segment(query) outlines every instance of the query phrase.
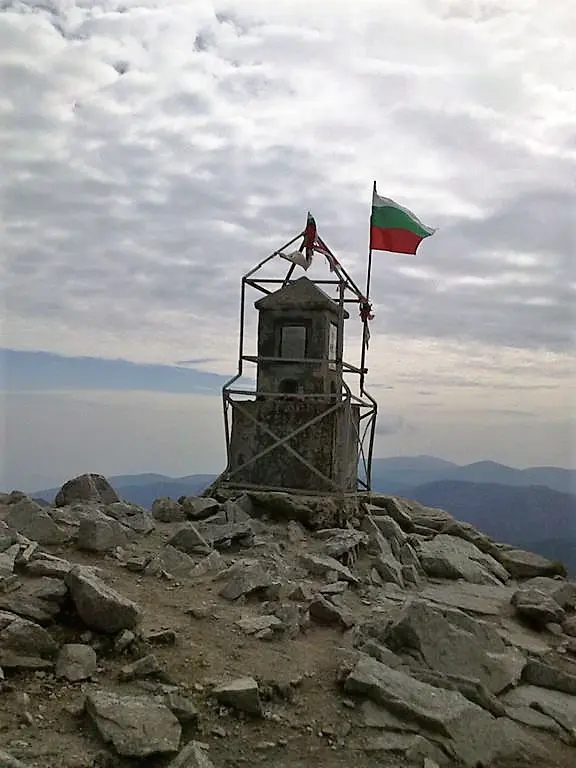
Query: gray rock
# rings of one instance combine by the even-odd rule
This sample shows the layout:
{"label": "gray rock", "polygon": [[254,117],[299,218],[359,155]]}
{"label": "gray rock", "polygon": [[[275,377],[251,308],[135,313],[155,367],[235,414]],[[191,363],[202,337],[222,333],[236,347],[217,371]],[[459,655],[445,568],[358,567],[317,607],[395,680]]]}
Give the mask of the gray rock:
{"label": "gray rock", "polygon": [[250,522],[228,523],[214,523],[209,520],[207,521],[202,521],[197,524],[197,530],[206,542],[208,542],[210,548],[215,548],[219,550],[225,550],[230,548],[234,542],[244,546],[248,546],[254,541],[254,532]]}
{"label": "gray rock", "polygon": [[504,704],[513,707],[529,707],[549,716],[563,727],[569,733],[576,729],[576,697],[568,694],[531,685],[522,685],[505,694],[502,700]]}
{"label": "gray rock", "polygon": [[369,513],[373,515],[382,514],[383,511],[400,525],[403,531],[410,532],[414,530],[414,524],[411,518],[411,509],[405,501],[405,500],[395,497],[378,494],[371,494],[370,501],[366,506]]}
{"label": "gray rock", "polygon": [[245,559],[238,561],[230,568],[225,572],[226,583],[219,592],[220,596],[228,600],[235,600],[242,596],[259,590],[263,590],[271,586],[274,582],[271,573],[264,569],[258,560]]}
{"label": "gray rock", "polygon": [[497,584],[508,581],[509,577],[505,569],[492,557],[482,552],[473,544],[457,537],[440,534],[430,541],[420,543],[420,561],[425,572],[432,577],[451,579],[463,579],[469,582],[483,584]]}
{"label": "gray rock", "polygon": [[511,602],[519,615],[527,619],[539,627],[543,627],[550,623],[556,622],[561,623],[565,614],[563,608],[550,596],[546,592],[530,587],[526,588],[522,587],[512,595]]}
{"label": "gray rock", "polygon": [[66,575],[66,583],[68,587],[77,612],[82,620],[89,628],[103,633],[114,634],[123,629],[132,629],[137,625],[140,619],[140,611],[137,605],[108,586],[89,569],[76,566]]}
{"label": "gray rock", "polygon": [[449,746],[457,758],[470,768],[494,763],[518,760],[519,765],[532,765],[541,764],[545,754],[536,740],[530,739],[521,728],[505,718],[495,718],[457,692],[435,687],[418,681],[400,671],[391,669],[367,657],[362,657],[345,681],[345,690],[351,694],[365,695],[399,716],[417,723],[431,732],[450,739]]}
{"label": "gray rock", "polygon": [[57,677],[62,677],[71,682],[76,682],[88,679],[93,676],[97,668],[97,657],[95,651],[91,646],[82,644],[69,644],[63,646],[60,651],[56,663],[55,672]]}
{"label": "gray rock", "polygon": [[563,630],[565,634],[576,638],[576,616],[569,616],[571,617],[566,617],[562,625]]}
{"label": "gray rock", "polygon": [[56,495],[54,502],[55,507],[61,507],[69,505],[79,501],[106,504],[112,504],[121,500],[104,476],[97,474],[93,474],[89,473],[78,476],[67,482],[63,485]]}
{"label": "gray rock", "polygon": [[37,558],[33,559],[26,564],[26,571],[28,575],[54,578],[63,580],[73,567],[69,561],[63,559],[53,558],[48,558],[44,553],[40,553]]}
{"label": "gray rock", "polygon": [[435,756],[442,764],[447,764],[447,757],[440,748],[419,734],[411,733],[396,733],[392,732],[372,737],[364,742],[364,751],[370,754],[397,754],[402,756],[413,764],[422,764],[422,760]]}
{"label": "gray rock", "polygon": [[252,509],[252,505],[248,496],[245,495],[237,500],[228,500],[221,505],[220,511],[218,517],[221,517],[223,522],[230,523],[237,523],[250,522],[252,519],[251,513]]}
{"label": "gray rock", "polygon": [[149,654],[138,659],[131,663],[124,666],[120,671],[119,676],[120,680],[127,682],[131,680],[140,679],[147,677],[156,677],[162,673],[162,669],[157,659],[153,654]]}
{"label": "gray rock", "polygon": [[25,498],[20,501],[10,505],[4,519],[9,526],[30,539],[36,541],[42,545],[53,545],[61,543],[67,539],[66,535],[57,525],[45,509],[31,499]]}
{"label": "gray rock", "polygon": [[208,755],[208,745],[196,741],[192,741],[187,744],[173,760],[168,764],[167,768],[214,768],[214,764],[210,759]]}
{"label": "gray rock", "polygon": [[116,520],[128,529],[140,534],[148,534],[155,529],[154,519],[148,510],[136,504],[124,502],[116,502],[105,507],[105,513],[110,517]]}
{"label": "gray rock", "polygon": [[576,675],[568,673],[563,670],[537,660],[529,660],[524,669],[522,675],[522,679],[525,683],[562,692],[576,697]]}
{"label": "gray rock", "polygon": [[9,612],[0,610],[0,663],[7,665],[1,658],[4,651],[10,651],[23,656],[50,658],[54,655],[58,648],[57,643],[47,631],[35,623]]}
{"label": "gray rock", "polygon": [[180,550],[188,554],[207,554],[211,552],[212,548],[204,536],[200,532],[197,526],[192,523],[186,523],[174,533],[174,535],[169,539],[168,544],[175,548]]}
{"label": "gray rock", "polygon": [[558,577],[554,578],[543,576],[528,579],[522,583],[522,589],[530,589],[532,588],[544,593],[550,597],[564,609],[569,610],[576,608],[576,583]]}
{"label": "gray rock", "polygon": [[217,687],[214,689],[213,694],[218,702],[234,709],[258,716],[262,716],[262,706],[259,693],[259,689],[257,681],[250,677],[245,677]]}
{"label": "gray rock", "polygon": [[86,710],[104,740],[113,744],[116,751],[121,756],[142,758],[158,754],[169,754],[177,751],[180,745],[181,727],[177,718],[166,706],[149,697],[126,696],[103,690],[96,690],[88,693],[86,701]]}
{"label": "gray rock", "polygon": [[273,615],[260,615],[262,616],[248,617],[240,619],[235,623],[247,634],[255,634],[267,629],[278,630],[282,628],[282,620]]}
{"label": "gray rock", "polygon": [[419,586],[422,582],[422,576],[419,570],[412,565],[401,565],[401,571],[403,580],[406,585],[412,585]]}
{"label": "gray rock", "polygon": [[54,618],[59,611],[59,606],[53,602],[37,598],[27,593],[26,591],[18,590],[17,592],[5,594],[0,593],[0,609],[16,614],[21,617],[40,624],[49,624]]}
{"label": "gray rock", "polygon": [[177,691],[168,691],[164,698],[164,702],[168,708],[172,711],[182,725],[188,725],[197,723],[200,714],[198,709],[192,699],[187,696],[182,694]]}
{"label": "gray rock", "polygon": [[30,768],[30,764],[25,763],[14,757],[9,753],[0,748],[0,765],[4,768]]}
{"label": "gray rock", "polygon": [[9,546],[3,551],[0,552],[0,578],[6,578],[11,576],[14,571],[16,559],[20,551],[20,545],[16,543]]}
{"label": "gray rock", "polygon": [[501,703],[498,698],[489,692],[477,679],[456,675],[439,673],[432,670],[412,667],[410,671],[411,675],[422,682],[428,683],[437,687],[458,691],[470,701],[486,710],[496,717],[501,717],[505,715],[505,708]]}
{"label": "gray rock", "polygon": [[360,551],[369,541],[368,535],[364,532],[350,529],[324,529],[316,533],[316,536],[324,539],[324,552],[327,556],[350,563],[354,562]]}
{"label": "gray rock", "polygon": [[440,673],[476,679],[492,693],[498,693],[519,681],[525,660],[516,650],[506,646],[494,625],[475,619],[456,609],[440,608],[420,599],[413,599],[406,604],[396,622],[387,631],[387,644],[394,650],[411,649],[419,654],[430,669]]}
{"label": "gray rock", "polygon": [[411,566],[413,567],[423,574],[424,572],[417,554],[413,546],[406,540],[400,547],[398,558],[402,565]]}
{"label": "gray rock", "polygon": [[421,597],[432,602],[456,608],[468,612],[481,615],[491,615],[498,616],[502,614],[509,604],[514,592],[513,588],[502,585],[487,585],[464,582],[446,582],[444,583],[427,585],[420,593]]}
{"label": "gray rock", "polygon": [[565,575],[565,570],[562,564],[551,561],[537,554],[499,544],[493,551],[493,556],[504,566],[513,579],[529,579],[540,576],[546,576]]}
{"label": "gray rock", "polygon": [[309,604],[309,612],[311,619],[320,624],[340,627],[344,629],[348,629],[354,625],[356,621],[352,613],[345,608],[339,606],[321,595],[317,595],[315,599]]}
{"label": "gray rock", "polygon": [[111,518],[103,512],[102,505],[86,502],[78,502],[64,507],[50,509],[50,515],[54,521],[61,525],[74,528],[78,528],[83,520],[95,520],[110,521]]}
{"label": "gray rock", "polygon": [[15,531],[11,529],[8,525],[4,520],[0,518],[0,553],[4,552],[10,547],[17,542],[17,537]]}
{"label": "gray rock", "polygon": [[359,708],[361,719],[361,723],[364,727],[392,731],[417,733],[420,729],[418,725],[403,718],[397,716],[383,707],[375,703],[369,699],[362,701]]}
{"label": "gray rock", "polygon": [[125,547],[129,542],[129,538],[128,531],[117,521],[113,519],[106,520],[96,519],[84,519],[79,523],[78,534],[76,544],[78,549],[93,552],[109,552],[113,550],[118,546]]}
{"label": "gray rock", "polygon": [[224,570],[227,566],[226,560],[217,551],[213,551],[194,566],[189,575],[193,578],[200,577]]}
{"label": "gray rock", "polygon": [[220,503],[214,499],[201,497],[187,496],[181,496],[178,501],[184,513],[185,518],[194,521],[203,520],[212,516],[220,509]]}
{"label": "gray rock", "polygon": [[186,518],[185,512],[182,506],[176,501],[168,497],[162,497],[155,500],[152,505],[152,514],[153,518],[161,522],[169,523],[176,522],[183,522]]}
{"label": "gray rock", "polygon": [[404,586],[404,581],[402,573],[402,568],[399,562],[395,559],[393,555],[387,555],[382,553],[375,558],[372,564],[375,569],[384,583],[390,582],[402,587]]}
{"label": "gray rock", "polygon": [[150,559],[145,568],[146,575],[158,575],[163,572],[169,573],[175,576],[179,576],[190,575],[195,565],[194,559],[184,552],[170,544],[167,544]]}
{"label": "gray rock", "polygon": [[329,573],[336,573],[339,579],[354,584],[358,584],[359,580],[349,569],[333,557],[304,554],[299,557],[299,563],[313,575],[324,576]]}
{"label": "gray rock", "polygon": [[406,535],[397,521],[387,515],[373,515],[372,520],[382,534],[387,540],[394,541],[400,546],[406,542]]}
{"label": "gray rock", "polygon": [[523,725],[558,735],[561,733],[561,726],[552,718],[536,710],[526,706],[509,706],[505,708],[506,714],[509,718]]}
{"label": "gray rock", "polygon": [[332,498],[312,496],[308,497],[279,492],[251,492],[248,495],[252,503],[254,515],[259,516],[265,515],[271,519],[287,521],[292,520],[300,522],[309,530],[316,530],[328,528],[340,527],[344,515],[339,507]]}

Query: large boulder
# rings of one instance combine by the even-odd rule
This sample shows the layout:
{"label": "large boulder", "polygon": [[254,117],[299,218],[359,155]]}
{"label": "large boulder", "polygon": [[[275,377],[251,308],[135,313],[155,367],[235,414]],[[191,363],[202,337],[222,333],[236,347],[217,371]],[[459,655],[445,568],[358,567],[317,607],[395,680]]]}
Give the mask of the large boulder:
{"label": "large boulder", "polygon": [[459,610],[435,606],[422,599],[413,599],[406,604],[397,620],[388,628],[386,641],[391,649],[398,652],[409,650],[417,653],[428,668],[443,674],[477,679],[489,692],[497,694],[518,682],[525,663],[524,658],[516,651],[506,646],[494,625],[471,617]]}
{"label": "large boulder", "polygon": [[282,492],[252,491],[248,494],[255,517],[265,516],[277,520],[295,520],[301,523],[310,530],[317,530],[329,528],[340,528],[353,514],[354,510],[338,504],[333,498],[318,496],[297,496]]}
{"label": "large boulder", "polygon": [[426,573],[432,577],[451,579],[463,579],[469,582],[481,584],[500,584],[509,580],[509,576],[506,570],[490,555],[483,552],[471,542],[451,535],[439,534],[431,540],[420,542],[419,551],[420,561]]}
{"label": "large boulder", "polygon": [[565,615],[564,609],[559,604],[547,591],[528,586],[523,586],[512,595],[511,602],[519,615],[538,627],[543,627],[551,623],[561,623]]}
{"label": "large boulder", "polygon": [[465,765],[476,768],[479,764],[488,764],[506,749],[509,733],[505,733],[500,722],[458,692],[436,687],[419,681],[401,671],[392,669],[368,656],[362,656],[344,682],[344,688],[350,694],[366,696],[402,718],[413,721],[432,732],[450,739],[449,745]]}
{"label": "large boulder", "polygon": [[121,695],[110,691],[96,690],[89,692],[86,701],[86,711],[104,740],[111,743],[118,754],[127,757],[144,758],[155,755],[175,753],[179,748],[181,736],[181,726],[175,715],[163,704],[150,697]]}
{"label": "large boulder", "polygon": [[5,652],[20,654],[25,657],[32,657],[49,658],[54,655],[58,647],[56,642],[48,632],[37,624],[12,613],[0,609],[0,666],[3,662],[3,656]]}
{"label": "large boulder", "polygon": [[85,502],[107,504],[112,504],[122,501],[105,477],[99,474],[88,473],[76,477],[66,482],[60,489],[56,495],[54,502],[55,506],[60,507],[70,505],[76,502]]}
{"label": "large boulder", "polygon": [[90,569],[77,566],[68,573],[65,580],[68,587],[77,612],[82,620],[89,628],[103,633],[114,634],[124,629],[133,629],[140,621],[140,610],[134,602],[126,598],[107,585]]}
{"label": "large boulder", "polygon": [[20,500],[7,506],[4,516],[4,520],[10,528],[14,529],[27,538],[37,542],[42,545],[54,545],[59,544],[66,540],[67,536],[58,526],[47,511],[37,503],[28,497],[24,497]]}
{"label": "large boulder", "polygon": [[529,579],[540,576],[556,576],[554,575],[566,576],[566,568],[562,563],[553,561],[535,553],[529,552],[506,545],[500,544],[493,549],[492,554],[506,569],[513,579]]}

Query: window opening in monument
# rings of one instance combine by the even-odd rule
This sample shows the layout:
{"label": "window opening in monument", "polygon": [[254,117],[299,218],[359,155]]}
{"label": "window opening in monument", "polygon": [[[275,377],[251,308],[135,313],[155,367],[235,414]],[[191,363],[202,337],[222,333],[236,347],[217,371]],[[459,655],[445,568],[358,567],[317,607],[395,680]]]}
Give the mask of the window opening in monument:
{"label": "window opening in monument", "polygon": [[293,379],[283,379],[280,383],[279,388],[281,393],[286,394],[298,394],[298,382]]}
{"label": "window opening in monument", "polygon": [[307,341],[307,327],[303,325],[283,325],[281,328],[279,357],[299,359],[306,357]]}
{"label": "window opening in monument", "polygon": [[337,355],[337,341],[338,327],[336,323],[331,322],[329,330],[329,342],[328,357],[331,362],[329,363],[329,367],[332,371],[336,369],[336,362],[335,362]]}

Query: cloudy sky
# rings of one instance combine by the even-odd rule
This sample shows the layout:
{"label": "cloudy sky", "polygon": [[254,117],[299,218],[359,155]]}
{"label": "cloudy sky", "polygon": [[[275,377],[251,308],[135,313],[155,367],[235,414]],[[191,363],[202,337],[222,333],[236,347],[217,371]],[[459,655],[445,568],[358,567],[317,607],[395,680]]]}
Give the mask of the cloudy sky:
{"label": "cloudy sky", "polygon": [[[236,369],[240,275],[302,229],[308,208],[315,214],[320,234],[359,283],[364,282],[372,180],[377,179],[379,192],[410,208],[439,232],[422,243],[417,257],[375,253],[372,289],[374,309],[368,383],[380,406],[377,456],[428,453],[463,463],[488,458],[522,467],[537,464],[576,465],[576,432],[569,418],[574,399],[574,255],[576,243],[576,4],[566,0],[4,0],[0,4],[0,196],[4,225],[0,232],[4,293],[3,357],[4,463],[0,487],[35,489],[89,470],[112,474],[153,471],[176,475],[221,470],[224,456],[220,386]],[[357,358],[360,324],[355,316],[348,323],[348,355]],[[324,277],[324,265],[318,256],[309,276]]]}

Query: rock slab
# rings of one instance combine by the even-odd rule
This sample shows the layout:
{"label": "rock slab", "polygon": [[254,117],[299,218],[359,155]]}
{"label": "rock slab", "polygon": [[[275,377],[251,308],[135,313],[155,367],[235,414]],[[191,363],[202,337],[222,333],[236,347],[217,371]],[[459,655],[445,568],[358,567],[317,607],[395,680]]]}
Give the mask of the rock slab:
{"label": "rock slab", "polygon": [[90,629],[109,634],[114,634],[124,629],[132,629],[137,625],[140,619],[140,610],[134,602],[124,597],[106,584],[89,569],[76,566],[68,573],[65,580],[68,587],[77,612],[86,625]]}

